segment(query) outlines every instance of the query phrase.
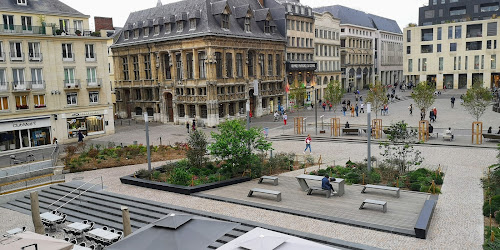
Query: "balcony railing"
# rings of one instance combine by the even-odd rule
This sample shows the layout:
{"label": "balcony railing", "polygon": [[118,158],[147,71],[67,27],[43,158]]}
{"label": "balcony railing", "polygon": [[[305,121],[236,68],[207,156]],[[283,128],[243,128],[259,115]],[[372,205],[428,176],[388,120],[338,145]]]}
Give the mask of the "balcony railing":
{"label": "balcony railing", "polygon": [[84,30],[71,28],[61,29],[60,29],[57,28],[53,29],[53,35],[62,36],[97,36],[95,32],[95,35],[92,31],[88,30]]}
{"label": "balcony railing", "polygon": [[93,62],[97,61],[97,54],[95,53],[91,54],[86,54],[85,60],[88,62]]}
{"label": "balcony railing", "polygon": [[62,60],[68,62],[70,62],[75,61],[75,57],[74,53],[62,53]]}
{"label": "balcony railing", "polygon": [[5,53],[4,52],[0,52],[0,62],[5,62]]}
{"label": "balcony railing", "polygon": [[96,79],[87,79],[87,88],[101,88],[102,84],[102,79],[98,78]]}
{"label": "balcony railing", "polygon": [[46,34],[45,27],[41,26],[33,26],[17,25],[13,25],[1,24],[0,27],[0,33],[4,33],[23,34]]}
{"label": "balcony railing", "polygon": [[64,82],[64,88],[67,89],[80,89],[80,80],[76,79],[65,79]]}
{"label": "balcony railing", "polygon": [[29,61],[40,61],[40,63],[43,59],[43,54],[41,53],[29,53]]}
{"label": "balcony railing", "polygon": [[12,83],[12,90],[16,92],[32,91],[31,90],[31,82],[25,81],[17,81],[13,82]]}
{"label": "balcony railing", "polygon": [[7,82],[0,82],[0,92],[8,92],[9,90],[9,83]]}
{"label": "balcony railing", "polygon": [[24,53],[22,53],[10,52],[10,55],[11,61],[22,61],[20,62],[24,61]]}
{"label": "balcony railing", "polygon": [[38,81],[31,81],[27,82],[31,85],[31,89],[36,90],[45,90],[45,82],[44,80],[40,80]]}

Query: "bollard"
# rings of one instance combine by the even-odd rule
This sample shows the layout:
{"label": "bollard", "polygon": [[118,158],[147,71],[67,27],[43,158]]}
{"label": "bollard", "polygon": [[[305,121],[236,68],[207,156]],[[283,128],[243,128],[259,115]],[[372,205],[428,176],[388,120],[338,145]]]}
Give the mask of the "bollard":
{"label": "bollard", "polygon": [[121,206],[123,223],[123,229],[124,235],[125,237],[131,234],[132,233],[130,220],[130,216],[129,212],[128,207],[124,206]]}
{"label": "bollard", "polygon": [[362,182],[364,186],[365,184],[365,173],[363,173],[362,178]]}
{"label": "bollard", "polygon": [[43,235],[45,234],[45,229],[40,217],[39,204],[38,193],[39,192],[35,191],[30,193],[31,206],[32,218],[34,225],[36,234],[37,233]]}

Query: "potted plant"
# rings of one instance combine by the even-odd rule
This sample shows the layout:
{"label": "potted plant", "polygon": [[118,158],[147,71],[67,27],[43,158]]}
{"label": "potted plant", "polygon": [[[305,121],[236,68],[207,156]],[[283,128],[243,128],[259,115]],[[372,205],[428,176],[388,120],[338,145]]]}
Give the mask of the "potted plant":
{"label": "potted plant", "polygon": [[81,36],[81,32],[82,33],[80,30],[76,30],[75,33],[77,36]]}

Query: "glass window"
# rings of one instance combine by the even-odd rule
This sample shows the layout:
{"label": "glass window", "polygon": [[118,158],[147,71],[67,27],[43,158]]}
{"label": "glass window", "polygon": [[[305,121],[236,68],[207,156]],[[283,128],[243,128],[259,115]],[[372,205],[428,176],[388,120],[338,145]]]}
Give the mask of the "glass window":
{"label": "glass window", "polygon": [[495,55],[491,55],[491,69],[496,69],[496,53]]}
{"label": "glass window", "polygon": [[443,57],[439,57],[439,71],[442,71],[443,69],[443,64],[444,58]]}
{"label": "glass window", "polygon": [[194,30],[196,29],[197,21],[197,20],[193,18],[194,19],[190,19],[190,30]]}
{"label": "glass window", "polygon": [[268,76],[272,76],[273,74],[273,56],[272,54],[268,54]]}
{"label": "glass window", "polygon": [[122,57],[122,63],[123,75],[123,79],[126,81],[130,80],[129,79],[129,75],[128,62],[128,58],[126,57]]}
{"label": "glass window", "polygon": [[222,71],[223,73],[222,54],[223,53],[217,52],[215,53],[216,67],[216,77],[218,78],[222,78],[223,76]]}
{"label": "glass window", "polygon": [[412,65],[413,60],[412,59],[408,59],[408,72],[412,72],[413,64]]}
{"label": "glass window", "polygon": [[232,54],[230,53],[226,53],[226,74],[228,78],[232,78],[233,76],[233,69]]}
{"label": "glass window", "polygon": [[163,56],[164,73],[165,79],[171,79],[171,61],[170,54],[166,53]]}
{"label": "glass window", "polygon": [[99,92],[89,92],[89,103],[92,104],[98,104],[99,102]]}
{"label": "glass window", "polygon": [[140,79],[139,64],[138,56],[132,56],[133,66],[134,80],[138,80]]}
{"label": "glass window", "polygon": [[474,69],[479,69],[479,58],[480,60],[479,55],[475,55],[477,56],[474,56]]}
{"label": "glass window", "polygon": [[492,22],[487,24],[487,36],[496,36],[497,34],[497,22]]}
{"label": "glass window", "polygon": [[199,70],[198,74],[200,79],[205,79],[206,77],[206,66],[205,64],[206,60],[206,56],[205,52],[199,52],[198,55],[199,67],[198,70]]}
{"label": "glass window", "polygon": [[281,58],[279,54],[276,54],[276,74],[274,74],[278,76],[281,75]]}
{"label": "glass window", "polygon": [[448,28],[448,39],[453,39],[453,28],[454,27],[450,26]]}
{"label": "glass window", "polygon": [[193,61],[193,53],[187,53],[186,56],[186,67],[187,79],[192,79],[194,78]]}
{"label": "glass window", "polygon": [[64,82],[66,85],[67,86],[74,86],[76,82],[75,79],[75,69],[73,68],[65,68],[64,71]]}
{"label": "glass window", "polygon": [[442,27],[438,27],[437,30],[437,40],[442,40]]}
{"label": "glass window", "polygon": [[16,109],[18,110],[22,110],[29,109],[28,102],[28,96],[24,95],[20,95],[22,96],[15,96],[16,104]]}
{"label": "glass window", "polygon": [[450,51],[457,51],[457,43],[450,43]]}
{"label": "glass window", "polygon": [[9,106],[8,97],[0,97],[0,110],[3,111],[9,110]]}
{"label": "glass window", "polygon": [[88,67],[87,70],[87,83],[92,85],[93,84],[97,84],[97,69],[94,67]]}
{"label": "glass window", "polygon": [[152,79],[151,66],[150,55],[148,54],[149,55],[144,55],[144,65],[145,79],[149,79],[148,80]]}
{"label": "glass window", "polygon": [[427,69],[427,60],[428,59],[424,58],[422,60],[422,71],[426,71]]}
{"label": "glass window", "polygon": [[94,49],[94,45],[92,44],[85,44],[85,51],[86,59],[87,61],[92,60],[96,58],[96,55]]}
{"label": "glass window", "polygon": [[45,95],[41,94],[43,95],[33,95],[34,103],[34,107],[37,108],[44,108],[46,107],[45,100]]}
{"label": "glass window", "polygon": [[[245,29],[245,32],[251,32],[251,26],[250,17],[245,17],[245,21],[244,25]],[[289,21],[287,21],[287,22],[288,26],[288,30],[290,25]]]}
{"label": "glass window", "polygon": [[227,14],[222,14],[221,17],[221,27],[224,29],[229,29],[229,15]]}
{"label": "glass window", "polygon": [[77,105],[77,93],[73,93],[75,92],[71,93],[67,93],[67,105]]}
{"label": "glass window", "polygon": [[22,28],[23,31],[32,31],[32,17],[28,16],[21,16],[21,20]]}
{"label": "glass window", "polygon": [[72,44],[62,44],[62,55],[64,60],[73,60],[74,55],[73,54],[72,48]]}
{"label": "glass window", "polygon": [[441,44],[437,44],[437,50],[438,54],[440,52],[442,52],[442,45]]}
{"label": "glass window", "polygon": [[455,26],[455,39],[461,39],[461,32],[462,34],[461,30],[461,26]]}
{"label": "glass window", "polygon": [[241,53],[237,53],[236,56],[236,63],[237,77],[241,78],[242,76],[243,78],[243,60],[242,55]]}

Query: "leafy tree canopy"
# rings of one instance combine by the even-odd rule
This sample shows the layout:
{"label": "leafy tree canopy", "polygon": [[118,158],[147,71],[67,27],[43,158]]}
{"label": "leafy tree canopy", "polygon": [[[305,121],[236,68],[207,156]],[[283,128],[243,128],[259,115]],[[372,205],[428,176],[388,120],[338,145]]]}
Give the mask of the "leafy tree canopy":
{"label": "leafy tree canopy", "polygon": [[463,97],[463,106],[476,121],[479,121],[480,117],[484,114],[487,108],[491,103],[493,98],[492,94],[488,89],[483,87],[481,83],[477,82],[467,92]]}

